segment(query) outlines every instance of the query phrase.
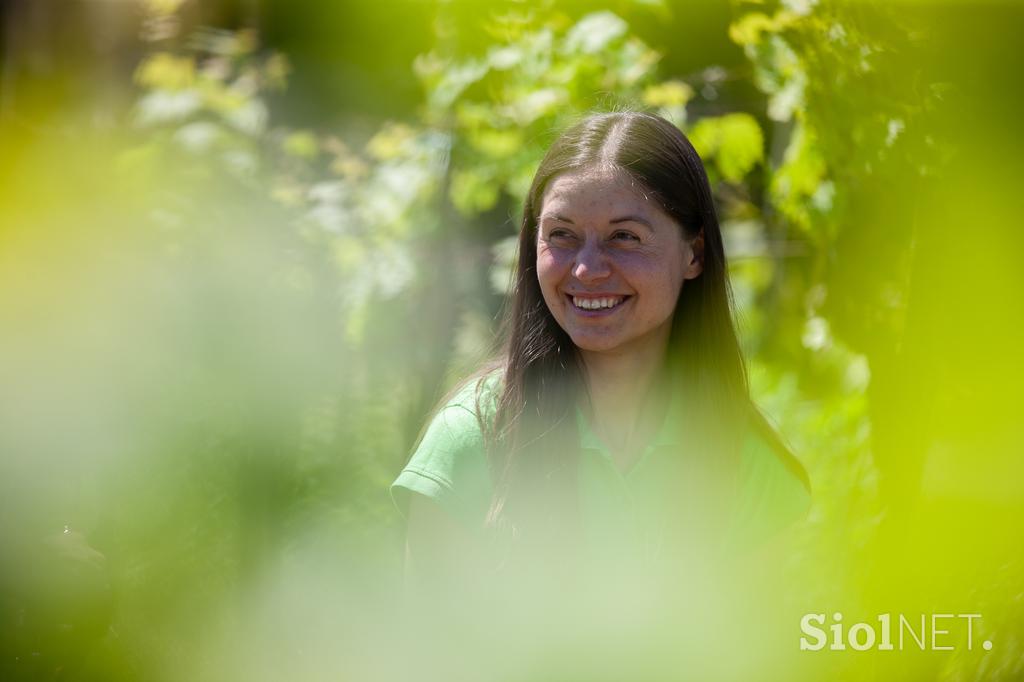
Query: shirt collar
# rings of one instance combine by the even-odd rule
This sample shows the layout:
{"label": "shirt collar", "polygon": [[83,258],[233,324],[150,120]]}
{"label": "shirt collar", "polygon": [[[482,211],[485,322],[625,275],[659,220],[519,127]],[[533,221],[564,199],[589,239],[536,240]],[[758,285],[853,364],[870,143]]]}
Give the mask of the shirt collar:
{"label": "shirt collar", "polygon": [[[647,448],[677,447],[682,441],[682,427],[679,417],[682,399],[679,390],[672,390],[669,400],[669,405],[662,422]],[[606,456],[610,456],[607,447],[597,436],[586,417],[581,405],[577,402],[576,409],[576,418],[581,448],[595,450]]]}

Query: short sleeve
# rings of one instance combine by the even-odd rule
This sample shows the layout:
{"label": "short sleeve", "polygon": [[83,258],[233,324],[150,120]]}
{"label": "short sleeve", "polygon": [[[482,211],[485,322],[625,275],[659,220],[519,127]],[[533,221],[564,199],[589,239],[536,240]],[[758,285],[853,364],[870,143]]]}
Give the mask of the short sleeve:
{"label": "short sleeve", "polygon": [[409,493],[418,493],[434,501],[454,517],[472,527],[479,527],[484,520],[491,495],[491,483],[483,436],[476,413],[462,401],[450,403],[439,411],[431,421],[409,462],[391,486],[392,497],[400,512],[405,515],[408,509]]}
{"label": "short sleeve", "polygon": [[778,453],[763,439],[751,432],[744,444],[741,459],[740,498],[731,540],[739,546],[751,547],[757,545],[804,518],[810,509],[811,501],[810,489],[799,463],[794,460],[790,461],[791,455]]}

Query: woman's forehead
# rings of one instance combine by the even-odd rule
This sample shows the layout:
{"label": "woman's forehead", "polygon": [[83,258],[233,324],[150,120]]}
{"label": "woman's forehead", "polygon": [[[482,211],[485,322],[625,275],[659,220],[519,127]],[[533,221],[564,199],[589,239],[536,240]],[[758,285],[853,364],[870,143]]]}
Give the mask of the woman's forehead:
{"label": "woman's forehead", "polygon": [[557,176],[548,186],[541,201],[541,215],[560,213],[569,210],[585,212],[601,212],[609,210],[626,210],[645,213],[661,212],[659,204],[655,201],[650,192],[626,172],[620,169],[592,169],[567,173]]}

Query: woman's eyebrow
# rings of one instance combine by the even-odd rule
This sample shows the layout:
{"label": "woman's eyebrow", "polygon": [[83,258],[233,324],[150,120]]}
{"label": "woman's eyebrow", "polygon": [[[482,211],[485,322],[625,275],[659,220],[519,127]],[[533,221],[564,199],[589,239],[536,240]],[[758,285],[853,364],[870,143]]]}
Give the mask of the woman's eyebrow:
{"label": "woman's eyebrow", "polygon": [[643,217],[638,215],[627,215],[610,220],[610,224],[615,224],[625,222],[635,222],[646,226],[653,230],[653,226],[650,221]]}
{"label": "woman's eyebrow", "polygon": [[[611,219],[608,224],[617,224],[627,222],[635,222],[646,226],[653,230],[653,226],[650,221],[643,217],[638,215],[627,215]],[[569,224],[574,226],[574,222],[569,218],[559,214],[541,214],[539,222],[547,220],[553,220]]]}
{"label": "woman's eyebrow", "polygon": [[566,217],[559,214],[549,214],[545,213],[540,216],[539,221],[540,222],[547,220],[555,220],[560,222],[564,222],[570,224],[574,224],[572,220]]}

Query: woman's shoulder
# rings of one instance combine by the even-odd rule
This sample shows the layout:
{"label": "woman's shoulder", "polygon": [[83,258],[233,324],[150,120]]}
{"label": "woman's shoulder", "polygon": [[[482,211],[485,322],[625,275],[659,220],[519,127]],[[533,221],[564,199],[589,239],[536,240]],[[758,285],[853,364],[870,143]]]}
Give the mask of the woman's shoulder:
{"label": "woman's shoulder", "polygon": [[769,536],[798,521],[806,516],[811,506],[811,486],[807,471],[763,417],[757,415],[748,431],[742,447],[741,466],[740,524],[752,540]]}
{"label": "woman's shoulder", "polygon": [[480,371],[459,383],[442,401],[429,420],[407,464],[391,486],[392,497],[401,512],[406,512],[409,492],[417,493],[431,499],[458,517],[473,519],[479,516],[490,495],[491,486],[490,471],[486,452],[484,430],[496,411],[503,376],[499,370]]}
{"label": "woman's shoulder", "polygon": [[500,367],[489,367],[474,374],[458,383],[449,393],[447,399],[443,401],[437,414],[442,414],[451,409],[465,411],[485,421],[492,419],[496,411],[504,381],[503,377],[504,373]]}

